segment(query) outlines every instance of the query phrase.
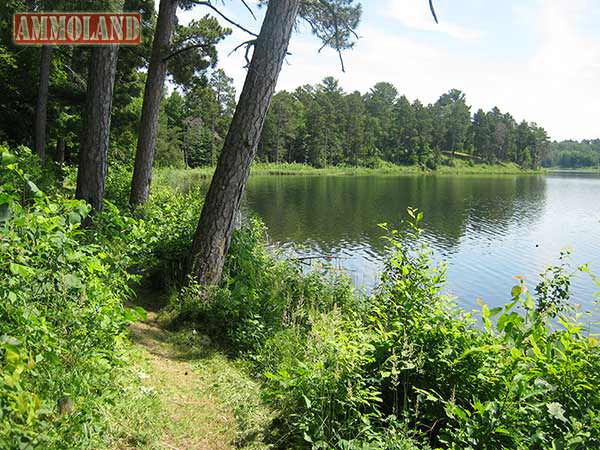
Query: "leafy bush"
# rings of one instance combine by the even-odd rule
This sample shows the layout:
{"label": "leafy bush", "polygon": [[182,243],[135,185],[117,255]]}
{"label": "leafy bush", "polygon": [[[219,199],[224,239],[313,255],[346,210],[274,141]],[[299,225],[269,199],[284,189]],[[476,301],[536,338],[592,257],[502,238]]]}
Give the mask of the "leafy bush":
{"label": "leafy bush", "polygon": [[[68,448],[70,442],[88,442],[93,446],[102,441],[103,425],[98,412],[98,403],[114,401],[119,390],[115,369],[124,364],[123,354],[126,324],[140,316],[140,312],[123,308],[123,302],[131,293],[130,284],[138,278],[127,270],[134,260],[135,248],[129,245],[141,239],[143,234],[138,222],[121,215],[115,206],[108,204],[105,212],[95,218],[97,226],[87,230],[80,226],[91,210],[85,202],[68,198],[61,193],[61,187],[49,183],[56,175],[39,166],[28,149],[18,149],[18,156],[1,147],[0,179],[0,290],[0,448]],[[52,194],[45,194],[33,179],[44,180]],[[25,163],[31,176],[22,169]]]}
{"label": "leafy bush", "polygon": [[209,334],[221,339],[221,343],[235,352],[251,352],[278,330],[293,327],[307,327],[311,311],[329,310],[337,306],[349,309],[355,302],[350,282],[346,277],[327,277],[317,272],[304,276],[299,263],[288,260],[278,259],[267,250],[264,225],[257,218],[251,218],[233,235],[231,247],[224,269],[223,281],[220,287],[208,289],[193,283],[184,288],[179,296],[174,297],[169,309],[162,318],[178,326],[190,322],[203,324]]}
{"label": "leafy bush", "polygon": [[483,303],[479,316],[481,323],[470,313],[463,313],[439,293],[445,276],[443,268],[432,265],[428,251],[419,245],[421,213],[409,211],[412,221],[404,232],[390,232],[388,242],[392,253],[387,263],[379,289],[370,297],[365,310],[311,310],[305,327],[272,328],[277,332],[267,338],[254,358],[265,377],[265,398],[274,404],[281,413],[275,421],[277,442],[285,442],[285,448],[424,448],[428,446],[458,449],[500,448],[529,449],[544,448],[586,449],[600,446],[600,396],[597,391],[600,380],[600,355],[597,338],[580,323],[581,315],[568,307],[568,274],[564,266],[550,269],[536,290],[537,298],[533,297],[522,282],[513,288],[511,301],[506,307],[491,309]]}

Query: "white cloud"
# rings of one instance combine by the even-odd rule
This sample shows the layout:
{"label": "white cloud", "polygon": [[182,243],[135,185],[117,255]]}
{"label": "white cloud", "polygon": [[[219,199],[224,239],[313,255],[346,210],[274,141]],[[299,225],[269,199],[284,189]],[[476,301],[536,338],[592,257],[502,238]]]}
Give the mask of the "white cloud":
{"label": "white cloud", "polygon": [[600,127],[597,119],[600,115],[600,67],[600,38],[596,35],[591,35],[581,31],[579,24],[588,12],[598,7],[587,0],[538,0],[536,11],[532,13],[539,44],[528,65],[524,69],[525,89],[521,94],[528,100],[524,108],[531,119],[535,119],[555,136],[560,138],[575,137],[579,138],[600,136]]}
{"label": "white cloud", "polygon": [[[471,41],[458,40],[450,47],[429,38],[428,34],[407,36],[401,29],[391,29],[379,26],[369,9],[365,9],[365,25],[360,27],[360,38],[355,49],[344,54],[347,72],[342,74],[336,54],[331,49],[318,53],[319,41],[305,33],[295,34],[290,45],[291,54],[281,73],[278,88],[292,90],[301,85],[318,83],[327,75],[336,76],[347,91],[358,90],[365,92],[378,81],[389,81],[411,100],[417,98],[426,103],[435,101],[440,94],[452,88],[464,90],[474,110],[481,108],[488,110],[495,106],[514,115],[516,119],[534,121],[546,128],[553,139],[573,138],[578,139],[600,137],[600,34],[591,35],[583,31],[578,22],[592,11],[600,14],[600,8],[594,0],[529,0],[518,5],[513,21],[527,24],[534,36],[516,36],[523,41],[523,49],[530,49],[528,54],[507,56],[503,41],[508,34],[496,36],[489,33],[484,36],[487,53],[473,53]],[[220,65],[234,78],[239,93],[245,78],[243,51],[230,56],[226,56],[238,43],[247,39],[243,32],[236,31],[220,45]],[[431,22],[426,1],[407,0],[422,7],[422,14]],[[502,24],[509,34],[514,24]],[[502,50],[499,57],[496,49]]]}
{"label": "white cloud", "polygon": [[428,5],[426,1],[404,0],[391,0],[387,7],[390,16],[398,21],[405,27],[413,29],[443,33],[457,39],[465,40],[476,39],[480,37],[482,33],[449,22],[445,19],[440,20],[439,24],[435,23]]}
{"label": "white cloud", "polygon": [[[401,32],[372,27],[361,27],[362,38],[354,50],[345,54],[347,73],[342,74],[333,52],[316,53],[318,43],[303,36],[295,36],[292,45],[291,66],[284,67],[278,89],[292,89],[302,84],[319,82],[325,75],[336,75],[346,90],[358,89],[364,92],[378,81],[389,81],[410,98],[430,102],[435,101],[440,94],[452,88],[464,90],[474,111],[480,107],[487,110],[495,106],[514,115],[517,120],[534,121],[545,127],[552,137],[558,139],[574,138],[578,139],[600,137],[600,41],[598,37],[584,33],[578,26],[578,21],[594,7],[590,0],[535,0],[527,16],[535,35],[535,45],[530,55],[509,57],[503,51],[501,57],[495,55],[493,46],[487,55],[470,52],[467,47],[456,46],[451,49],[418,37],[408,37]],[[523,36],[524,41],[531,38]]]}

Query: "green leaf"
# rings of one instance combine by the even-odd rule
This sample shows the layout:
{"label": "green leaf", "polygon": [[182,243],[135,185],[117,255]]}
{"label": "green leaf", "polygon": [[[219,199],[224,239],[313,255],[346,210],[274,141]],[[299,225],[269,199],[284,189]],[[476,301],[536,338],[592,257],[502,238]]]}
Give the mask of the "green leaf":
{"label": "green leaf", "polygon": [[39,197],[43,195],[42,191],[37,187],[37,185],[32,182],[28,180],[27,181],[27,185],[34,196]]}
{"label": "green leaf", "polygon": [[17,159],[15,155],[9,152],[2,152],[1,157],[2,158],[0,158],[3,165],[7,165],[12,163],[16,161],[16,159]]}
{"label": "green leaf", "polygon": [[64,280],[65,286],[69,289],[78,289],[82,287],[83,285],[80,279],[77,275],[73,274],[69,274],[65,275]]}
{"label": "green leaf", "polygon": [[67,220],[70,225],[79,224],[81,223],[81,215],[74,211],[70,211],[72,212],[69,212]]}
{"label": "green leaf", "polygon": [[514,298],[519,297],[522,292],[522,285],[516,285],[512,288],[511,292],[511,296]]}
{"label": "green leaf", "polygon": [[310,409],[312,404],[311,400],[305,395],[303,395],[304,400],[307,408]]}
{"label": "green leaf", "polygon": [[15,275],[22,276],[20,277],[26,278],[35,274],[35,270],[33,268],[23,265],[16,263],[10,263],[9,268],[11,272]]}

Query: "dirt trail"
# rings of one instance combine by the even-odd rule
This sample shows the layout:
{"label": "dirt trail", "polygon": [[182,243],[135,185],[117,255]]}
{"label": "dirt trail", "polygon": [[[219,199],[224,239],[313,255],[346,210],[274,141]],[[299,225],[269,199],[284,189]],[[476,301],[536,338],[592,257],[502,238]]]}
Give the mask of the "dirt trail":
{"label": "dirt trail", "polygon": [[161,435],[157,441],[159,448],[175,450],[215,450],[232,449],[236,431],[235,417],[229,408],[211,395],[210,380],[199,375],[198,370],[194,371],[190,355],[171,343],[169,333],[159,327],[155,320],[155,315],[151,312],[148,319],[145,323],[137,323],[131,326],[131,339],[139,345],[147,356],[150,372],[146,382],[147,386],[156,391],[161,403]]}

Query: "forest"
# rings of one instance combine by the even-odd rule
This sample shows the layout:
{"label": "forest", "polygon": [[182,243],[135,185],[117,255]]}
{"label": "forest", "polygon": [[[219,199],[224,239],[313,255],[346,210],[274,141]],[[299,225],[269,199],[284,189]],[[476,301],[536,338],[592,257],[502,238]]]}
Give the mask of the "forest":
{"label": "forest", "polygon": [[593,168],[597,169],[600,162],[600,139],[594,139],[592,140],[584,140],[580,142],[570,140],[559,142],[551,142],[547,155],[542,161],[542,166],[547,167],[574,168]]}
{"label": "forest", "polygon": [[[464,309],[443,292],[447,268],[434,257],[424,238],[424,213],[410,206],[399,228],[379,223],[386,256],[377,286],[369,293],[354,285],[347,274],[324,265],[308,271],[304,260],[282,254],[269,240],[268,229],[258,217],[240,212],[253,162],[296,163],[317,168],[411,166],[423,177],[458,158],[474,165],[513,164],[525,177],[542,166],[593,167],[598,161],[598,141],[552,143],[544,128],[498,110],[472,112],[463,92],[451,89],[432,104],[410,101],[388,82],[378,83],[368,92],[345,93],[334,77],[290,91],[274,91],[297,25],[301,22],[343,62],[343,53],[353,47],[364,10],[356,0],[277,0],[237,3],[252,16],[258,7],[265,14],[259,31],[251,31],[228,17],[229,2],[182,0],[120,0],[82,1],[7,0],[0,5],[0,449],[310,449],[351,450],[484,449],[585,449],[600,448],[600,343],[591,318],[571,301],[572,276],[580,273],[600,289],[600,280],[586,263],[572,268],[565,253],[532,284],[518,275],[504,305],[493,307],[480,300],[476,311]],[[79,11],[140,12],[143,42],[138,46],[18,46],[13,41],[13,15],[22,11]],[[235,27],[248,34],[246,83],[239,94],[219,64],[217,46]],[[212,167],[206,185],[176,186],[172,168]],[[198,18],[183,26],[176,15],[193,10]],[[423,9],[437,22],[434,1],[421,1]]]}
{"label": "forest", "polygon": [[[498,109],[473,111],[462,91],[452,90],[442,95],[435,103],[426,105],[417,100],[411,102],[389,82],[378,83],[366,93],[345,93],[335,78],[327,77],[319,85],[298,87],[294,92],[280,91],[275,94],[267,116],[257,153],[257,161],[280,163],[302,163],[317,167],[342,165],[376,167],[379,161],[435,169],[446,155],[469,155],[473,161],[483,163],[513,162],[524,168],[597,166],[599,146],[594,142],[550,142],[545,130],[533,122],[517,122],[511,115]],[[235,108],[236,94],[232,79],[219,67],[215,46],[232,31],[223,27],[212,17],[206,16],[185,26],[177,26],[173,40],[174,53],[192,43],[193,48],[172,58],[168,66],[170,85],[164,87],[164,98],[160,106],[155,164],[159,166],[192,167],[215,165]],[[77,159],[78,131],[82,125],[83,101],[85,96],[86,50],[79,47],[57,49],[52,55],[47,110],[49,155],[62,148],[58,157],[72,163]],[[6,44],[2,49],[1,89],[3,93],[0,139],[12,145],[32,145],[33,114],[31,108],[37,96],[38,56],[34,48],[25,48],[16,53]],[[126,164],[132,164],[143,100],[144,80],[141,70],[147,63],[151,33],[146,32],[143,48],[124,48],[120,53],[116,75],[111,128],[111,159]],[[152,2],[130,1],[126,8],[142,10],[147,29],[152,29]],[[4,5],[2,34],[4,44],[11,40],[11,6]]]}

